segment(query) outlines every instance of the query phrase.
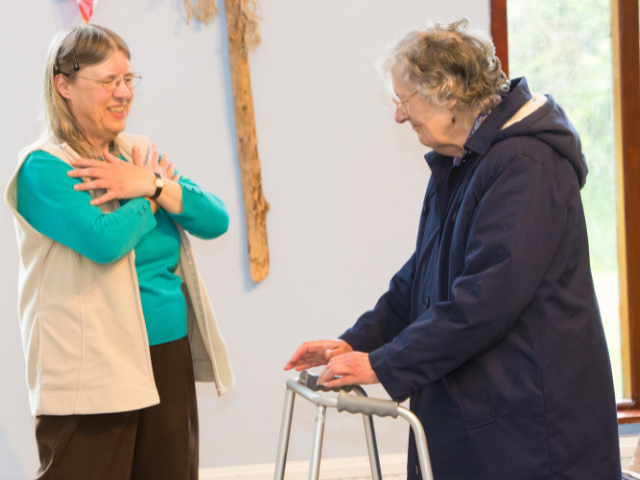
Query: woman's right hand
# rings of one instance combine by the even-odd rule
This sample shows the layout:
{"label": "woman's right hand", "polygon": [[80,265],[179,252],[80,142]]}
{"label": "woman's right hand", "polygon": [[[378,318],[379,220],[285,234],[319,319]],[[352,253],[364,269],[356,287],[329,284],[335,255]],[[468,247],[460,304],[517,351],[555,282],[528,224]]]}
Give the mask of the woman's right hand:
{"label": "woman's right hand", "polygon": [[348,353],[353,352],[352,347],[346,342],[342,340],[324,340],[303,343],[294,354],[285,366],[284,370],[291,370],[293,367],[297,371],[305,370],[310,368],[327,364],[331,358]]}
{"label": "woman's right hand", "polygon": [[124,199],[153,196],[156,188],[154,184],[155,176],[152,170],[143,167],[139,154],[132,164],[121,160],[105,150],[103,154],[104,161],[88,159],[77,159],[70,162],[75,169],[68,172],[69,177],[90,177],[91,181],[76,184],[74,188],[79,191],[101,189],[105,189],[106,193],[99,197],[91,200],[91,205],[99,205],[115,199]]}
{"label": "woman's right hand", "polygon": [[155,192],[154,180],[156,172],[165,179],[176,181],[181,177],[175,174],[174,165],[168,162],[166,153],[159,157],[155,145],[151,145],[150,161],[144,164],[141,151],[137,146],[133,146],[132,153],[133,164],[124,162],[107,151],[103,151],[104,161],[88,159],[77,159],[70,162],[75,169],[67,173],[71,177],[90,177],[91,181],[78,184],[74,187],[79,191],[103,189],[107,192],[100,197],[92,199],[90,203],[95,206],[102,204],[115,199],[125,199],[141,197],[146,197],[150,201],[154,214],[160,205],[156,202],[149,199]]}

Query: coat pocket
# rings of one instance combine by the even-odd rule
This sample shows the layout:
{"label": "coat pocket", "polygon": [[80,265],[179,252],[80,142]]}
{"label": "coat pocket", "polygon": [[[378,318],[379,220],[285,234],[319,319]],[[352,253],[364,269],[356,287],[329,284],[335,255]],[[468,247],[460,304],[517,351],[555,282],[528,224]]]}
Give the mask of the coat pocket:
{"label": "coat pocket", "polygon": [[474,360],[471,360],[459,368],[455,375],[455,382],[458,394],[459,403],[467,425],[471,429],[479,427],[497,421],[497,418],[486,393],[480,376],[475,365]]}

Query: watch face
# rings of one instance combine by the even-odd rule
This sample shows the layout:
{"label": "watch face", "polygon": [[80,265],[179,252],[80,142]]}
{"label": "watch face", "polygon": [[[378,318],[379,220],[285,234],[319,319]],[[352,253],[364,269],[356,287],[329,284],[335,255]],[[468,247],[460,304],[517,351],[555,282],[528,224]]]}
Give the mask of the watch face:
{"label": "watch face", "polygon": [[160,178],[156,178],[155,182],[154,182],[156,187],[158,188],[162,188],[163,186],[163,180]]}

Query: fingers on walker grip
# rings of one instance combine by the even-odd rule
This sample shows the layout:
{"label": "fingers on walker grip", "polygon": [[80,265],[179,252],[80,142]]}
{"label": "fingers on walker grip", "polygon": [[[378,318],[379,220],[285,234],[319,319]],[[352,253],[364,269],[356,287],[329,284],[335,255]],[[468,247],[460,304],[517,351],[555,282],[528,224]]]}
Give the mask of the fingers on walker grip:
{"label": "fingers on walker grip", "polygon": [[389,416],[396,419],[398,412],[398,404],[392,401],[351,395],[341,391],[338,397],[337,408],[338,412],[346,411],[353,414],[375,415],[381,417]]}
{"label": "fingers on walker grip", "polygon": [[331,388],[324,387],[317,384],[318,378],[319,380],[319,375],[314,375],[305,370],[300,375],[300,383],[305,386],[312,391],[317,392],[317,391],[328,392],[340,392],[344,391],[349,392],[353,389],[351,386],[347,386]]}

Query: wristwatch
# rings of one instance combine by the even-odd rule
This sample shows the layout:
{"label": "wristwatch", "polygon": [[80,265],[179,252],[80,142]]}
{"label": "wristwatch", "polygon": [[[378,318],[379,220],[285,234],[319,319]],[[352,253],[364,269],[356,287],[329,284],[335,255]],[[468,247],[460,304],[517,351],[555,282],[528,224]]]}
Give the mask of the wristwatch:
{"label": "wristwatch", "polygon": [[156,188],[156,190],[154,194],[151,198],[153,200],[157,199],[160,195],[163,189],[164,185],[164,183],[162,178],[159,173],[153,172],[156,177],[154,181],[154,185]]}

